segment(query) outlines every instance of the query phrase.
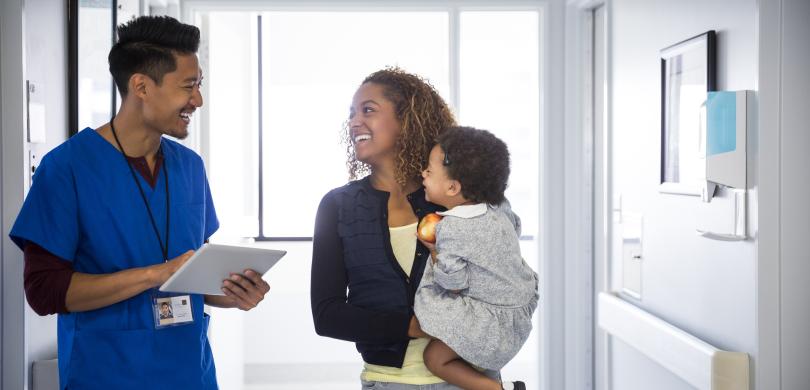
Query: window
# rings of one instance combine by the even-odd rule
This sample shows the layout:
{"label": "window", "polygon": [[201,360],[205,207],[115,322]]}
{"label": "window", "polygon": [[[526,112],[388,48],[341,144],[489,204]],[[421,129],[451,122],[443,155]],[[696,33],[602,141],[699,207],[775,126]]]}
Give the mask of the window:
{"label": "window", "polygon": [[[332,7],[326,10],[290,7],[257,11],[200,9],[192,13],[203,34],[200,56],[207,83],[203,85],[206,103],[198,117],[199,147],[207,164],[209,179],[222,228],[212,240],[229,241],[245,237],[283,242],[251,244],[286,248],[289,255],[266,276],[274,288],[263,305],[245,315],[243,352],[245,382],[249,389],[340,388],[354,389],[362,365],[352,343],[317,336],[312,326],[309,305],[310,241],[318,202],[327,191],[347,182],[346,150],[339,140],[353,94],[365,76],[390,64],[427,78],[455,111],[460,124],[492,131],[510,147],[512,172],[507,195],[523,222],[522,248],[525,261],[538,270],[538,206],[541,94],[540,71],[540,9],[504,9],[443,7],[440,1],[426,9],[387,10]],[[504,370],[504,377],[526,380],[532,388],[539,385],[539,337],[535,331],[519,355]],[[215,342],[217,329],[215,325],[211,339]]]}
{"label": "window", "polygon": [[539,14],[535,12],[462,12],[460,19],[460,86],[459,123],[492,131],[508,145],[511,159],[511,173],[507,196],[516,212],[522,217],[524,235],[537,236],[539,159],[540,90],[539,85]]}
{"label": "window", "polygon": [[346,121],[352,96],[362,80],[373,71],[389,65],[396,65],[430,79],[444,97],[448,97],[448,16],[446,12],[267,12],[261,14],[262,31],[263,117],[263,234],[268,237],[311,236],[318,202],[327,191],[346,183],[348,175],[345,165],[345,148],[340,145],[341,125]]}
{"label": "window", "polygon": [[113,104],[114,84],[108,70],[107,56],[113,43],[113,21],[112,1],[85,1],[79,1],[77,34],[83,39],[78,39],[78,123],[69,131],[72,133],[80,130],[79,126],[88,126],[105,123],[110,120]]}

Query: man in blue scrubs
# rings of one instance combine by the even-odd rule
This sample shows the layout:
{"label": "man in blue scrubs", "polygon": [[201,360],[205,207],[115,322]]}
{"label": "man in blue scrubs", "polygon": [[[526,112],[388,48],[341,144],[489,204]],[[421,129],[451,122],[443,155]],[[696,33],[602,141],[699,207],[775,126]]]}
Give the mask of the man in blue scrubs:
{"label": "man in blue scrubs", "polygon": [[[165,294],[156,290],[219,228],[202,160],[196,153],[163,135],[181,139],[186,138],[191,114],[204,103],[200,91],[202,76],[196,52],[199,45],[199,29],[167,17],[141,17],[119,27],[118,40],[109,53],[110,70],[123,100],[118,114],[98,129],[86,128],[44,156],[10,236],[25,253],[25,286],[29,304],[40,314],[58,313],[58,351],[61,389],[217,389],[215,370],[207,334],[209,317],[203,312],[204,304],[249,310],[258,305],[270,288],[255,271],[247,270],[222,282],[223,296]],[[173,315],[160,317],[160,307],[168,304]]]}

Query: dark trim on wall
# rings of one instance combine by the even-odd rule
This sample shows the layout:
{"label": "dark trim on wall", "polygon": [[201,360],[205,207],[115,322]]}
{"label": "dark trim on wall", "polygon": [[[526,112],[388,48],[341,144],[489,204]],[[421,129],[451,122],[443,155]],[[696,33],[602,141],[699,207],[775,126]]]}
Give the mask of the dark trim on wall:
{"label": "dark trim on wall", "polygon": [[717,91],[717,35],[714,30],[710,30],[706,32],[707,38],[707,51],[708,49],[707,58],[707,91]]}
{"label": "dark trim on wall", "polygon": [[67,69],[68,97],[68,124],[67,122],[68,135],[71,136],[78,132],[78,20],[79,0],[68,0],[68,20],[67,27],[68,51],[67,55],[68,59]]}
{"label": "dark trim on wall", "polygon": [[[113,0],[112,4],[111,31],[111,40],[110,47],[114,46],[117,40],[118,11],[118,0]],[[112,80],[111,87],[111,103],[110,116],[111,116],[117,113],[117,87],[114,80]]]}

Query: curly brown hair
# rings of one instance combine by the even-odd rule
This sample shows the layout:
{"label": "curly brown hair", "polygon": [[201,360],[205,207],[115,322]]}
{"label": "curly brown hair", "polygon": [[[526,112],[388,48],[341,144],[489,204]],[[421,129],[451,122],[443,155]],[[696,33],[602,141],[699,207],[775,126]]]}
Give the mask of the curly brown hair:
{"label": "curly brown hair", "polygon": [[502,203],[505,199],[504,193],[507,187],[510,170],[510,160],[508,148],[504,142],[488,131],[467,127],[454,127],[446,130],[440,136],[437,143],[444,153],[444,163],[449,178],[460,181],[462,194],[465,199],[477,202],[483,202],[495,205]]}
{"label": "curly brown hair", "polygon": [[[404,188],[410,180],[419,180],[422,171],[427,165],[428,156],[440,133],[457,124],[449,107],[428,81],[414,74],[409,73],[397,67],[388,67],[368,75],[361,84],[373,83],[383,87],[385,97],[394,104],[396,117],[401,126],[401,131],[396,143],[397,155],[395,163],[395,177],[398,184]],[[348,121],[344,123],[342,139],[347,149],[347,166],[351,181],[370,173],[370,166],[357,160],[351,138],[351,130]]]}

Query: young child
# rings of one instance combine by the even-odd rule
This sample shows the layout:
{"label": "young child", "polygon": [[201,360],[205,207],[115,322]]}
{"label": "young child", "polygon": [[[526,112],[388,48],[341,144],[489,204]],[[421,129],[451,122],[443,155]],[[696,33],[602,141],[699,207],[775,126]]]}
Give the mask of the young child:
{"label": "young child", "polygon": [[427,168],[422,174],[427,200],[448,208],[436,228],[436,244],[424,243],[431,251],[432,265],[427,266],[415,299],[414,310],[423,331],[433,337],[424,353],[425,364],[432,373],[449,383],[465,389],[525,389],[523,382],[499,382],[481,373],[477,368],[499,370],[515,356],[527,339],[532,328],[531,318],[538,302],[537,275],[522,259],[519,246],[520,220],[512,211],[504,196],[509,174],[509,154],[505,143],[487,131],[463,127],[455,127],[443,132],[430,154]]}

